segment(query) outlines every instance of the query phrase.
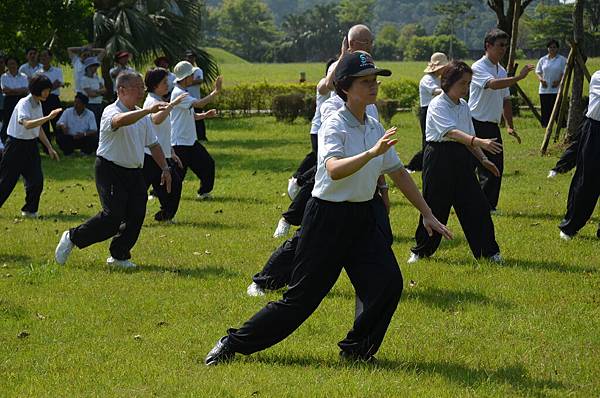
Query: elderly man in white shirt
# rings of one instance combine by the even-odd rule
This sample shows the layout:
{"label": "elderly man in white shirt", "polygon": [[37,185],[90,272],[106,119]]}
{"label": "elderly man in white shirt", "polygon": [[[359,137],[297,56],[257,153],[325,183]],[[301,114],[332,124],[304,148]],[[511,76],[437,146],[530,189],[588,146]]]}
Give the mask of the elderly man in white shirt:
{"label": "elderly man in white shirt", "polygon": [[365,114],[366,104],[375,102],[378,88],[377,75],[389,76],[391,71],[376,68],[370,56],[362,51],[345,55],[339,62],[335,74],[336,91],[346,102],[345,106],[323,124],[319,132],[319,147],[317,171],[313,196],[307,206],[294,262],[294,270],[290,286],[281,300],[269,303],[238,329],[229,329],[228,334],[220,339],[204,360],[207,365],[216,365],[232,360],[236,353],[247,355],[267,348],[283,340],[301,325],[316,309],[337,280],[344,267],[363,305],[346,337],[338,343],[341,358],[351,361],[372,361],[381,344],[402,293],[402,276],[391,247],[392,239],[387,239],[378,226],[373,199],[379,174],[387,173],[406,196],[424,215],[424,224],[429,231],[437,231],[449,237],[451,233],[433,215],[393,148],[395,128],[386,132],[378,121]]}
{"label": "elderly man in white shirt", "polygon": [[65,110],[56,124],[59,129],[57,136],[57,143],[65,155],[71,155],[75,149],[80,149],[83,154],[92,154],[98,146],[98,128],[94,114],[87,108],[88,98],[81,93],[77,93],[74,100],[74,106]]}
{"label": "elderly man in white shirt", "polygon": [[132,72],[122,72],[117,79],[118,100],[104,109],[100,129],[100,140],[95,168],[97,190],[103,210],[82,224],[63,233],[55,251],[55,259],[58,264],[64,264],[75,246],[81,249],[113,237],[110,247],[110,257],[106,260],[109,266],[124,268],[136,268],[135,264],[130,261],[131,251],[137,240],[145,217],[147,197],[147,191],[142,169],[144,161],[144,148],[149,147],[153,158],[162,170],[162,182],[170,193],[171,173],[163,152],[152,127],[148,115],[165,109],[169,104],[158,102],[149,107],[141,109],[136,106],[144,97],[144,85],[140,75]]}
{"label": "elderly man in white shirt", "polygon": [[[580,146],[578,151],[576,169],[571,182],[568,197],[566,214],[559,226],[561,239],[570,240],[584,227],[591,217],[600,196],[600,69],[592,75],[589,88],[589,104],[579,140]],[[595,236],[600,239],[600,224]]]}
{"label": "elderly man in white shirt", "polygon": [[[500,29],[494,29],[487,33],[484,40],[485,50],[485,55],[472,65],[473,75],[470,87],[469,105],[477,138],[496,138],[498,143],[502,143],[499,124],[503,115],[507,126],[507,133],[512,136],[520,143],[521,139],[514,128],[512,114],[509,87],[526,77],[534,68],[533,64],[524,66],[519,75],[512,77],[507,77],[507,73],[500,63],[505,54],[509,41],[509,35]],[[489,158],[498,168],[500,175],[496,176],[485,168],[478,167],[480,184],[488,200],[492,212],[496,211],[500,193],[504,163],[503,152],[496,154],[489,154]]]}

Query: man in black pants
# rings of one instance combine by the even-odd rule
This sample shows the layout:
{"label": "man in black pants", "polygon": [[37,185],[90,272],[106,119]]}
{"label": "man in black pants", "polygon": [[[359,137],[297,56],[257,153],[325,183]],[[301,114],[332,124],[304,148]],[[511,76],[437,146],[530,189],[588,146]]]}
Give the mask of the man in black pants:
{"label": "man in black pants", "polygon": [[[504,57],[509,41],[509,34],[496,28],[486,34],[484,41],[485,55],[472,65],[473,75],[470,87],[469,105],[477,138],[493,139],[502,144],[502,139],[499,124],[503,115],[507,125],[507,133],[512,136],[520,143],[521,139],[514,128],[512,114],[512,107],[508,88],[524,78],[534,69],[534,65],[525,65],[518,76],[508,77],[506,71],[499,62]],[[495,211],[498,203],[500,192],[504,162],[504,152],[497,154],[488,154],[489,160],[494,163],[500,172],[500,176],[495,176],[488,170],[482,167],[478,167],[478,174],[481,187],[488,200],[491,211]]]}
{"label": "man in black pants", "polygon": [[[597,204],[600,193],[600,71],[596,71],[592,76],[590,83],[589,105],[579,141],[580,143],[577,158],[576,172],[573,176],[569,190],[566,214],[559,226],[561,239],[571,240],[586,223],[590,218]],[[600,225],[596,234],[600,239]]]}
{"label": "man in black pants", "polygon": [[145,215],[147,198],[147,191],[142,169],[144,161],[144,148],[149,147],[153,158],[162,170],[161,181],[170,193],[171,177],[170,170],[153,129],[148,115],[165,109],[169,104],[158,102],[149,108],[141,109],[136,106],[144,97],[144,86],[141,76],[134,72],[125,71],[119,74],[116,81],[118,100],[104,109],[100,129],[100,140],[95,168],[96,184],[103,210],[81,225],[64,232],[55,250],[56,263],[64,264],[75,245],[80,249],[113,237],[110,247],[111,256],[107,260],[107,265],[123,268],[136,268],[135,264],[130,261],[131,255],[130,251],[138,239]]}

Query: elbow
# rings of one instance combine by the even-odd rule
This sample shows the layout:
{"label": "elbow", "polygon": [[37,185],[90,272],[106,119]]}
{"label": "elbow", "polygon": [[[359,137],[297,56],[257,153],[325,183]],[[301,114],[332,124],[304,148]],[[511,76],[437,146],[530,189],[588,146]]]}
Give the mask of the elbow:
{"label": "elbow", "polygon": [[344,177],[337,168],[328,168],[327,171],[329,177],[333,180],[339,180],[343,178],[345,178]]}

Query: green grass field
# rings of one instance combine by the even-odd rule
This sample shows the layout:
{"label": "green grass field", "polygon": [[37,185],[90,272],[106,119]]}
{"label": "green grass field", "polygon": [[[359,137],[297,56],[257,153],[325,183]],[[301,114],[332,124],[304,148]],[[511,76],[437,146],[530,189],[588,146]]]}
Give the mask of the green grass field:
{"label": "green grass field", "polygon": [[[280,298],[279,292],[258,299],[245,296],[246,287],[280,241],[271,237],[280,213],[290,204],[285,192],[287,179],[309,148],[307,123],[279,124],[269,117],[210,120],[208,149],[217,161],[217,178],[213,201],[195,202],[196,177],[188,174],[176,225],[160,225],[151,218],[159,204],[149,201],[146,222],[132,256],[141,269],[127,273],[107,270],[108,241],[73,253],[65,267],[53,263],[53,250],[63,230],[81,223],[99,210],[91,158],[75,157],[55,162],[42,160],[46,178],[39,220],[23,220],[18,217],[24,194],[20,184],[0,212],[3,233],[0,247],[0,397],[112,396],[311,397],[489,396],[587,397],[600,396],[600,242],[595,238],[597,215],[573,242],[560,241],[557,226],[565,210],[570,174],[548,181],[545,176],[556,160],[559,149],[553,146],[547,158],[537,155],[542,133],[529,116],[515,121],[524,139],[522,146],[506,138],[506,171],[498,216],[494,216],[497,238],[506,261],[503,265],[474,261],[455,216],[449,220],[457,239],[443,243],[434,257],[414,265],[405,265],[419,216],[396,189],[391,191],[391,220],[395,239],[393,248],[404,272],[404,294],[378,355],[378,365],[350,365],[339,362],[336,344],[352,324],[355,295],[345,273],[314,315],[283,343],[262,352],[213,369],[205,367],[202,359],[227,328],[239,325],[268,301]],[[421,144],[415,116],[406,113],[396,115],[392,123],[399,127],[397,150],[406,162]]]}

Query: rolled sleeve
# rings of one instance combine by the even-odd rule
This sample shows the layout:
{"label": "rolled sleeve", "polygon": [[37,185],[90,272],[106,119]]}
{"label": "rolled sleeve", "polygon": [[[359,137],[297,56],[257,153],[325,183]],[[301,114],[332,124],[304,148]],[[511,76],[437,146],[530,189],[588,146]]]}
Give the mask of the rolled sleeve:
{"label": "rolled sleeve", "polygon": [[156,135],[152,126],[152,123],[149,115],[143,118],[143,122],[142,123],[144,130],[144,145],[147,147],[154,146],[152,145],[158,144],[158,139]]}
{"label": "rolled sleeve", "polygon": [[112,132],[117,130],[113,127],[112,123],[113,117],[120,113],[116,106],[112,105],[114,106],[107,107],[103,113],[101,118],[100,127],[100,133],[107,133]]}
{"label": "rolled sleeve", "polygon": [[473,71],[472,81],[471,83],[481,88],[485,89],[488,82],[494,79],[494,77],[491,73],[480,66],[474,66]]}
{"label": "rolled sleeve", "polygon": [[388,174],[398,170],[404,167],[402,162],[399,157],[395,148],[390,148],[384,155],[383,157],[382,174]]}
{"label": "rolled sleeve", "polygon": [[20,123],[24,121],[25,120],[30,120],[34,118],[33,115],[33,110],[30,103],[29,99],[22,101],[20,101],[15,109],[15,112],[17,112],[17,121]]}
{"label": "rolled sleeve", "polygon": [[[427,113],[426,124],[426,132],[428,136],[432,138],[435,137],[437,141],[442,138],[450,131],[457,128],[456,121],[454,118],[450,117],[450,113],[447,108],[444,108],[440,106],[432,106],[431,103]],[[442,101],[433,103],[436,104],[441,103]]]}
{"label": "rolled sleeve", "polygon": [[322,137],[323,145],[319,147],[319,151],[322,147],[322,154],[323,162],[326,163],[330,159],[334,157],[339,158],[343,158],[345,155],[344,147],[345,137],[345,130],[343,130],[343,126],[339,126],[331,121],[322,126]]}

